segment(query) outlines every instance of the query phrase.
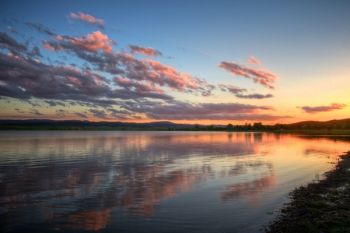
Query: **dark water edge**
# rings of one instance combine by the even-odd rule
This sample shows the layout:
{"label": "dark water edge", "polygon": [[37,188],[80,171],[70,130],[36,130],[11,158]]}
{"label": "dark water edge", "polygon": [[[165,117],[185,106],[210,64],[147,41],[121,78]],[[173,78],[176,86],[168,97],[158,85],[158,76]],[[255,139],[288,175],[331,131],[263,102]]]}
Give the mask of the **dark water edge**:
{"label": "dark water edge", "polygon": [[282,124],[278,123],[273,125],[264,125],[260,122],[256,122],[252,124],[236,125],[231,124],[223,125],[216,124],[216,125],[187,124],[181,124],[168,121],[158,121],[138,123],[136,122],[114,122],[102,121],[96,122],[92,121],[70,120],[31,119],[19,120],[0,119],[0,130],[63,130],[116,131],[217,131],[240,132],[258,132],[281,133],[303,134],[310,135],[350,135],[350,118],[346,119],[325,121],[306,121],[287,124]]}
{"label": "dark water edge", "polygon": [[279,217],[266,228],[266,233],[290,233],[294,232],[317,233],[321,232],[328,233],[343,233],[350,232],[350,151],[340,157],[340,159],[334,170],[327,172],[324,179],[316,183],[311,183],[296,189],[290,194],[291,198],[291,202],[285,205],[281,210]]}

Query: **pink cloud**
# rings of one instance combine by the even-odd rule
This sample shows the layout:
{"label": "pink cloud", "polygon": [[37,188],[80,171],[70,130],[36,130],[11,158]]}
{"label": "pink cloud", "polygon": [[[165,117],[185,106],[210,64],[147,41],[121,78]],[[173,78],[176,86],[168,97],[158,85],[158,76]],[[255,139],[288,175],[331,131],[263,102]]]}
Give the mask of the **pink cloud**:
{"label": "pink cloud", "polygon": [[254,56],[250,56],[252,57],[249,57],[247,63],[249,64],[256,65],[260,65],[261,63],[261,61],[255,57]]}
{"label": "pink cloud", "polygon": [[171,66],[165,65],[157,61],[151,60],[146,60],[145,63],[146,64],[150,66],[153,72],[150,74],[153,74],[160,82],[167,82],[169,85],[171,87],[178,90],[192,89],[196,89],[200,87],[200,80],[193,78],[191,75],[179,72]]}
{"label": "pink cloud", "polygon": [[264,94],[254,93],[252,94],[237,94],[236,97],[244,99],[263,99],[275,97],[271,94]]}
{"label": "pink cloud", "polygon": [[340,110],[346,107],[346,105],[345,104],[335,103],[330,104],[332,105],[324,106],[305,106],[301,107],[305,112],[313,114],[316,113],[323,112],[327,112],[335,110]]}
{"label": "pink cloud", "polygon": [[260,99],[271,98],[274,96],[271,94],[258,94],[260,93],[245,94],[247,91],[247,89],[243,88],[235,87],[237,86],[223,84],[219,84],[219,87],[221,91],[225,92],[229,92],[236,96],[237,98],[248,99]]}
{"label": "pink cloud", "polygon": [[[114,75],[118,75],[131,80],[143,81],[152,85],[152,88],[156,86],[166,86],[172,89],[180,92],[195,93],[200,93],[204,96],[209,96],[215,87],[204,80],[194,77],[189,74],[181,72],[172,67],[150,59],[138,59],[130,53],[120,52],[113,52],[111,46],[112,41],[98,31],[81,38],[77,38],[66,36],[62,36],[52,41],[48,41],[46,47],[54,51],[63,50],[74,53],[79,57],[95,66],[99,71],[103,71]],[[106,53],[95,53],[102,48]]]}
{"label": "pink cloud", "polygon": [[268,70],[261,67],[252,67],[252,66],[251,62],[246,65],[242,65],[232,62],[222,61],[219,65],[219,67],[229,72],[234,75],[238,76],[242,76],[262,85],[268,88],[273,89],[274,87],[273,85],[277,77],[275,74]]}
{"label": "pink cloud", "polygon": [[211,95],[211,90],[215,87],[209,84],[205,81],[192,76],[189,74],[183,73],[178,71],[174,68],[168,65],[163,64],[157,61],[151,60],[139,60],[129,54],[118,54],[118,59],[120,63],[124,65],[124,72],[123,77],[132,80],[145,81],[146,83],[150,83],[152,87],[157,86],[166,86],[174,90],[181,92],[199,92],[204,96]]}
{"label": "pink cloud", "polygon": [[45,50],[56,51],[57,49],[57,48],[51,44],[47,42],[43,42],[42,47],[43,45],[43,48],[47,49]]}
{"label": "pink cloud", "polygon": [[215,87],[211,85],[204,80],[194,77],[189,74],[180,72],[173,67],[168,65],[163,64],[157,61],[145,59],[143,60],[139,60],[134,57],[131,54],[119,53],[114,55],[115,61],[111,62],[119,65],[120,74],[125,78],[132,80],[136,80],[149,82],[154,86],[166,86],[172,89],[180,92],[195,93],[195,92],[200,93],[204,96],[208,96]]}
{"label": "pink cloud", "polygon": [[204,103],[194,104],[177,101],[173,101],[168,103],[157,103],[137,105],[125,106],[129,111],[142,113],[146,114],[148,118],[157,120],[161,119],[172,120],[264,120],[264,121],[281,119],[286,118],[290,118],[290,116],[282,116],[266,114],[261,112],[271,111],[275,109],[270,106],[261,106],[236,103]]}
{"label": "pink cloud", "polygon": [[114,79],[115,83],[122,87],[129,89],[134,89],[135,92],[140,93],[152,92],[155,93],[162,94],[165,92],[160,88],[155,86],[148,82],[143,82],[127,79],[129,78],[121,77],[117,77],[115,78]]}
{"label": "pink cloud", "polygon": [[135,54],[136,53],[154,57],[162,55],[161,54],[161,52],[153,48],[147,47],[143,47],[135,45],[131,45],[129,46],[131,53]]}
{"label": "pink cloud", "polygon": [[220,90],[225,92],[227,91],[233,94],[239,94],[243,92],[246,92],[247,90],[248,89],[238,87],[231,85],[219,84],[219,86]]}
{"label": "pink cloud", "polygon": [[103,26],[104,24],[104,20],[100,19],[97,18],[91,15],[84,13],[80,12],[76,13],[73,13],[73,12],[69,14],[69,18],[76,20],[79,20],[89,24],[100,26]]}
{"label": "pink cloud", "polygon": [[71,76],[66,76],[66,78],[68,82],[69,83],[75,87],[79,87],[83,84],[82,83],[78,78]]}
{"label": "pink cloud", "polygon": [[71,37],[69,40],[72,44],[85,50],[92,52],[97,52],[98,50],[102,50],[107,53],[111,53],[112,51],[113,40],[111,40],[108,36],[104,34],[99,31],[97,31],[82,37]]}

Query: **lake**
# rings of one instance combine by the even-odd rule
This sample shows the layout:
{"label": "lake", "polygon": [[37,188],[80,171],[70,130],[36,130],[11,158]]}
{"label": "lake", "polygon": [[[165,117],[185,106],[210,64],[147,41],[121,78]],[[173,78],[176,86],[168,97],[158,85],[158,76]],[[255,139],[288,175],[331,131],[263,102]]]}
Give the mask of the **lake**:
{"label": "lake", "polygon": [[241,132],[237,133],[221,132],[153,132],[55,131],[2,131],[0,136],[0,210],[1,232],[83,232],[87,231],[110,232],[184,232],[189,233],[218,232],[260,232],[263,227],[275,218],[280,207],[288,201],[288,193],[297,187],[323,178],[323,173],[333,168],[340,154],[350,150],[350,142],[346,138],[297,136],[282,134]]}

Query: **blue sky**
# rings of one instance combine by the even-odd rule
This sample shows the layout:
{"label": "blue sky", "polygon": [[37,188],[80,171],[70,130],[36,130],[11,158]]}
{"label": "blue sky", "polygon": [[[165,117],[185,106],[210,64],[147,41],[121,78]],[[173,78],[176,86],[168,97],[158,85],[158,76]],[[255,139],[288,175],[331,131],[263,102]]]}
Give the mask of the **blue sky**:
{"label": "blue sky", "polygon": [[[0,10],[1,20],[0,28],[2,32],[7,32],[10,24],[20,33],[11,35],[18,41],[25,42],[21,35],[32,39],[40,47],[43,40],[47,40],[46,36],[30,29],[25,23],[30,22],[43,24],[58,34],[80,37],[98,30],[116,42],[112,49],[126,52],[130,44],[158,49],[163,55],[156,59],[163,64],[170,65],[177,70],[205,80],[212,85],[228,84],[247,89],[252,92],[272,93],[275,97],[261,100],[253,99],[240,99],[227,93],[218,93],[205,99],[205,103],[219,103],[226,102],[273,106],[277,111],[288,112],[288,121],[308,119],[310,115],[297,108],[304,106],[329,106],[333,103],[348,105],[344,99],[348,98],[344,86],[349,83],[347,79],[349,73],[346,68],[349,64],[350,40],[350,1],[345,1],[51,1],[2,1]],[[274,90],[269,90],[246,78],[241,78],[217,66],[224,61],[245,65],[248,58],[253,56],[260,60],[264,68],[274,73],[277,77]],[[100,29],[68,17],[71,12],[82,12],[104,20],[104,30]],[[171,93],[177,100],[198,103],[203,102],[203,97],[196,95],[190,97],[177,92]],[[335,111],[319,112],[320,119],[345,116],[350,112],[344,107],[334,115]],[[305,101],[305,86],[313,88],[315,92],[309,102]],[[61,57],[62,53],[54,53],[41,49],[42,54],[52,59]],[[82,65],[84,62],[73,56],[67,55],[69,61]],[[324,94],[326,85],[332,79],[330,95]],[[103,74],[110,78],[110,74]],[[336,97],[333,93],[340,93]],[[298,98],[292,101],[293,96]]]}

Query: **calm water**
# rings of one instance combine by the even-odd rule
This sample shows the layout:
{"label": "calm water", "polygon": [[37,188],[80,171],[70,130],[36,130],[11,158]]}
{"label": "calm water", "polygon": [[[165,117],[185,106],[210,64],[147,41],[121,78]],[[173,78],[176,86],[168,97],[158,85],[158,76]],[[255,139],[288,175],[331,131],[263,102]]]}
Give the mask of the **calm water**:
{"label": "calm water", "polygon": [[111,232],[221,232],[258,232],[265,225],[274,218],[278,210],[288,199],[288,193],[296,187],[321,178],[323,173],[332,168],[339,154],[350,150],[350,142],[336,138],[322,138],[256,133],[196,132],[46,132],[0,132],[0,219],[2,232],[78,232],[88,231]]}

